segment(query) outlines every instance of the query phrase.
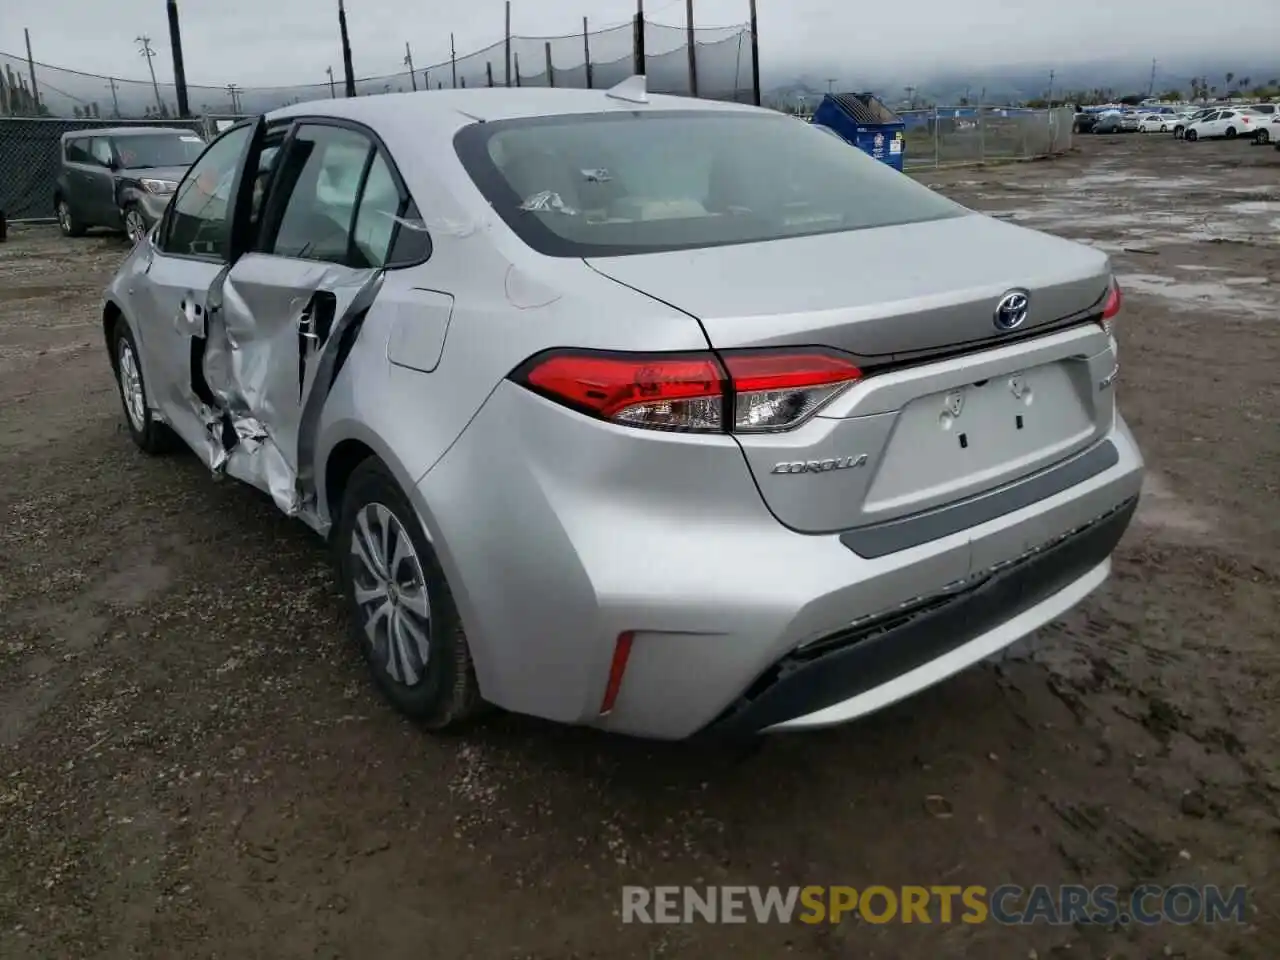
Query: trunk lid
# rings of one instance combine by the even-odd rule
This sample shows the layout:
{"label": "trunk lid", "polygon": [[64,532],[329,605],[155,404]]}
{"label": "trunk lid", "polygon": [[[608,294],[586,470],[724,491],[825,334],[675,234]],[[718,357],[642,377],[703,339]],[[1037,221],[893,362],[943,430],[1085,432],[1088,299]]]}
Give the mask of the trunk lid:
{"label": "trunk lid", "polygon": [[[1008,484],[1072,457],[1105,435],[1114,417],[1108,378],[1114,364],[1113,342],[1097,323],[1050,332],[1061,321],[1098,311],[1111,274],[1107,257],[1091,248],[975,214],[931,222],[753,244],[589,260],[591,268],[698,317],[714,349],[826,346],[852,353],[871,368],[869,375],[823,408],[815,418],[788,432],[737,435],[763,498],[782,523],[807,533],[846,530],[920,513]],[[1013,289],[1027,292],[1027,316],[1013,336],[994,324],[997,305]],[[1045,327],[1044,337],[1025,335]]]}

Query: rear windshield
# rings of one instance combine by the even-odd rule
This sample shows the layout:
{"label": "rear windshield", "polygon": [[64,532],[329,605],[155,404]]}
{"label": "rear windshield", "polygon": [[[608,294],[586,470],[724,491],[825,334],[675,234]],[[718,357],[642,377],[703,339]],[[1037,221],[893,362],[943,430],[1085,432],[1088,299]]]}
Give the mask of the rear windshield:
{"label": "rear windshield", "polygon": [[529,246],[546,255],[573,257],[608,256],[698,248],[911,223],[963,215],[969,212],[822,129],[784,115],[706,111],[589,114],[490,122],[468,126],[458,133],[454,144],[465,169],[501,217]]}
{"label": "rear windshield", "polygon": [[115,138],[116,151],[122,167],[133,169],[188,166],[199,157],[206,145],[202,138],[193,134],[157,134],[137,135]]}

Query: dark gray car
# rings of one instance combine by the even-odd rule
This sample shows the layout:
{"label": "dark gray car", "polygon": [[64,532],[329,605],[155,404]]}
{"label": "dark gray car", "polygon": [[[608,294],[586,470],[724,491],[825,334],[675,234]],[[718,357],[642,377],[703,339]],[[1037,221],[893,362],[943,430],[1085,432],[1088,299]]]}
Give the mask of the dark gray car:
{"label": "dark gray car", "polygon": [[78,130],[61,135],[60,168],[54,196],[54,206],[60,228],[66,236],[80,236],[90,227],[122,228],[133,242],[138,242],[159,219],[188,167],[200,156],[206,144],[202,138],[189,129],[153,127]]}

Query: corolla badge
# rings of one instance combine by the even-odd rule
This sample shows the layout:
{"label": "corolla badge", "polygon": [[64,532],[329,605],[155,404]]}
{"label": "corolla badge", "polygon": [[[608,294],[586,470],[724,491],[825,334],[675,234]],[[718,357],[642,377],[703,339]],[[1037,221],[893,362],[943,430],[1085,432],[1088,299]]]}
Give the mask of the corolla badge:
{"label": "corolla badge", "polygon": [[855,456],[848,456],[818,460],[782,462],[776,464],[770,472],[774,474],[795,474],[820,473],[857,468],[867,466],[869,458],[867,454],[860,454]]}
{"label": "corolla badge", "polygon": [[1029,296],[1026,291],[1018,290],[1013,290],[1008,292],[1000,299],[995,310],[993,321],[996,328],[1001,331],[1007,332],[1016,329],[1026,321],[1029,309]]}

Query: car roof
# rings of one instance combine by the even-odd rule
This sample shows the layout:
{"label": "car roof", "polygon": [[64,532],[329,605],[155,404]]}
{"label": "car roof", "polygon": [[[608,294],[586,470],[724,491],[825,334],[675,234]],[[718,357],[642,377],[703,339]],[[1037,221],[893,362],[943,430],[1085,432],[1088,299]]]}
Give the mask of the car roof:
{"label": "car roof", "polygon": [[138,127],[86,128],[69,131],[62,134],[62,140],[77,139],[93,136],[127,137],[137,135],[150,135],[158,133],[185,135],[198,135],[197,131],[189,128],[163,127],[157,126],[140,126]]}
{"label": "car roof", "polygon": [[486,88],[391,93],[352,98],[325,99],[286,106],[266,114],[269,122],[296,116],[321,116],[349,119],[378,127],[410,125],[430,120],[460,123],[616,111],[671,110],[694,111],[733,110],[747,112],[764,112],[761,107],[676,96],[649,94],[645,104],[608,97],[606,90],[539,88]]}

